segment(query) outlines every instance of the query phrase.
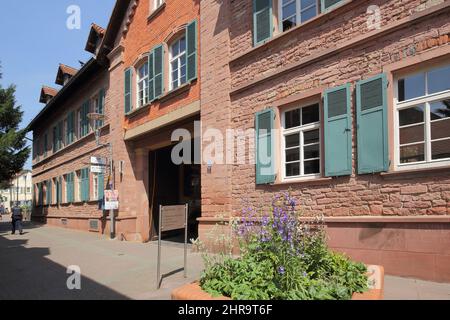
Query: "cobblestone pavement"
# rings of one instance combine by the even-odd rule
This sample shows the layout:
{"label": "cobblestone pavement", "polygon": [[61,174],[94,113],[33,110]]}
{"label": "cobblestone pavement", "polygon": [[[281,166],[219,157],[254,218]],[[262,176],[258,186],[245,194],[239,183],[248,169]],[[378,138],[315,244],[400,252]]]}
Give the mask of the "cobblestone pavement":
{"label": "cobblestone pavement", "polygon": [[[156,267],[157,247],[155,243],[143,244],[115,241],[93,234],[25,223],[23,236],[10,234],[10,223],[5,216],[0,223],[0,299],[141,299],[170,299],[170,292],[175,288],[198,279],[202,268],[202,262],[200,254],[189,252],[188,279],[184,279],[182,270],[183,262],[183,246],[179,244],[165,243],[162,251],[163,255],[162,274],[175,273],[163,280],[161,290],[156,290]],[[450,284],[443,284],[386,276],[385,282],[385,299],[450,299]],[[82,275],[81,290],[68,291],[66,283],[68,278],[67,267],[72,265],[80,266]]]}

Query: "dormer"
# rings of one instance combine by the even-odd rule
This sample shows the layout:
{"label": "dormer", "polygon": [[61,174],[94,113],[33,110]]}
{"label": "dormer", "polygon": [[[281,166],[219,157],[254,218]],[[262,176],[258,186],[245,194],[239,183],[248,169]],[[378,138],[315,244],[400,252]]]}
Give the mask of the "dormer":
{"label": "dormer", "polygon": [[48,103],[51,99],[57,95],[58,91],[57,89],[46,86],[43,86],[41,90],[40,98],[39,102],[44,104],[48,104]]}
{"label": "dormer", "polygon": [[105,32],[105,30],[101,27],[94,23],[92,23],[90,32],[87,43],[85,49],[87,51],[95,55],[96,55],[100,44],[104,36]]}
{"label": "dormer", "polygon": [[63,64],[60,64],[59,67],[56,80],[55,83],[62,86],[65,86],[68,82],[78,71],[77,69],[67,66]]}

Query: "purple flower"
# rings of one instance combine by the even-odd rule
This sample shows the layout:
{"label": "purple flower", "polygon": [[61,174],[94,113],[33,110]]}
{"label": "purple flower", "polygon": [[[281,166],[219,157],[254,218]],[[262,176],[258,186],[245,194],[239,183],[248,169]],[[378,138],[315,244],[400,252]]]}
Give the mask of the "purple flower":
{"label": "purple flower", "polygon": [[278,273],[282,275],[286,274],[284,273],[286,272],[284,267],[282,266],[281,265],[278,269]]}

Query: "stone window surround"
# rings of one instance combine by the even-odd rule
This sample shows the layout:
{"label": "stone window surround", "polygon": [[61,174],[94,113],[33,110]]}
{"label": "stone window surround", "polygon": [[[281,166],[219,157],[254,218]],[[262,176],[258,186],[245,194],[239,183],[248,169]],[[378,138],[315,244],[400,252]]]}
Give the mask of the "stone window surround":
{"label": "stone window surround", "polygon": [[[281,182],[298,182],[310,180],[319,179],[323,177],[324,168],[323,163],[324,146],[323,141],[323,127],[322,108],[323,108],[320,97],[317,96],[311,99],[305,99],[296,103],[283,107],[280,111],[280,136],[276,138],[281,146],[282,147],[276,150],[281,150],[280,157],[281,166],[278,170]],[[319,108],[319,122],[307,125],[307,131],[319,129],[319,146],[320,154],[319,158],[320,162],[320,171],[318,174],[304,175],[289,177],[286,176],[286,165],[285,152],[286,148],[285,143],[285,136],[305,130],[304,125],[299,128],[289,129],[285,129],[285,114],[290,111],[305,107],[311,106],[317,104]],[[300,153],[303,153],[303,147],[301,142]],[[304,162],[302,155],[300,158],[300,163]]]}
{"label": "stone window surround", "polygon": [[[388,115],[389,149],[390,158],[394,160],[395,156],[395,144],[394,137],[395,133],[394,114],[394,96],[395,92],[394,83],[394,79],[416,71],[424,70],[424,66],[441,66],[450,62],[450,46],[438,48],[419,54],[416,56],[388,65],[383,68],[383,72],[387,73],[389,83],[388,92]],[[282,112],[293,105],[305,105],[318,100],[320,101],[321,124],[323,123],[323,93],[328,87],[320,87],[313,89],[307,90],[299,94],[287,97],[273,103],[277,113],[275,124],[275,128],[281,129]],[[442,162],[442,165],[428,166],[417,168],[408,167],[403,170],[399,170],[395,165],[395,161],[392,161],[388,172],[379,173],[383,179],[390,179],[400,175],[405,177],[426,174],[430,172],[437,172],[450,170],[450,162]],[[321,176],[316,178],[287,180],[282,178],[283,166],[279,151],[277,154],[276,167],[277,177],[276,182],[272,185],[309,184],[317,184],[328,183],[335,178]],[[282,143],[281,142],[282,137],[278,135],[275,140],[274,150],[281,150]],[[323,140],[323,125],[321,125],[321,139]],[[322,142],[321,147],[321,151],[324,155],[324,145]],[[324,165],[322,156],[321,163],[322,169]],[[353,114],[352,116],[353,122],[355,121]],[[353,106],[356,101],[352,101]]]}
{"label": "stone window surround", "polygon": [[[390,109],[389,115],[393,117],[393,128],[394,138],[392,142],[394,149],[394,153],[392,153],[393,163],[393,168],[395,172],[435,168],[450,167],[450,160],[446,159],[428,162],[426,159],[424,163],[400,164],[399,143],[398,108],[404,105],[410,105],[411,102],[401,103],[398,102],[398,80],[403,77],[413,74],[430,71],[430,70],[441,67],[450,65],[450,56],[446,59],[435,62],[432,60],[426,60],[418,64],[412,65],[404,71],[393,72],[392,77],[394,81],[390,92],[393,98],[392,105]],[[430,99],[435,100],[438,98],[450,98],[450,91],[445,91],[440,93],[418,99],[413,99],[412,102],[423,101],[427,103]],[[427,132],[429,129],[429,123],[425,114],[429,108],[425,108],[424,113],[425,118],[424,121]],[[430,148],[431,141],[425,137],[425,147]],[[429,153],[431,150],[425,150],[425,154]]]}
{"label": "stone window surround", "polygon": [[[161,103],[165,102],[189,90],[192,84],[197,82],[199,80],[196,79],[190,82],[187,82],[172,90],[166,88],[170,88],[169,83],[170,79],[169,74],[170,70],[169,61],[169,51],[171,44],[180,39],[185,34],[186,30],[187,24],[183,24],[171,30],[173,31],[163,40],[162,44],[164,52],[164,69],[163,73],[164,77],[164,90],[162,96],[138,108],[133,109],[133,110],[124,116],[130,119],[140,114],[158,102]],[[133,71],[132,78],[132,83],[136,85],[137,77],[137,67],[144,62],[143,61],[148,59],[149,52],[146,52],[139,55],[132,64],[131,67]],[[124,49],[118,47],[117,51],[121,53]],[[137,99],[137,92],[136,97]]]}

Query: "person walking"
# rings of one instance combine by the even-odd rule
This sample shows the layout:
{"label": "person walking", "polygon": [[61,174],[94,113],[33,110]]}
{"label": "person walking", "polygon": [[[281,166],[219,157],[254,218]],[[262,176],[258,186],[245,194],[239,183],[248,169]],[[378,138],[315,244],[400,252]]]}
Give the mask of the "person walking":
{"label": "person walking", "polygon": [[12,223],[12,234],[14,235],[16,231],[16,229],[19,229],[20,235],[23,235],[22,223],[23,217],[22,210],[19,206],[17,202],[12,210],[12,216],[11,214]]}

